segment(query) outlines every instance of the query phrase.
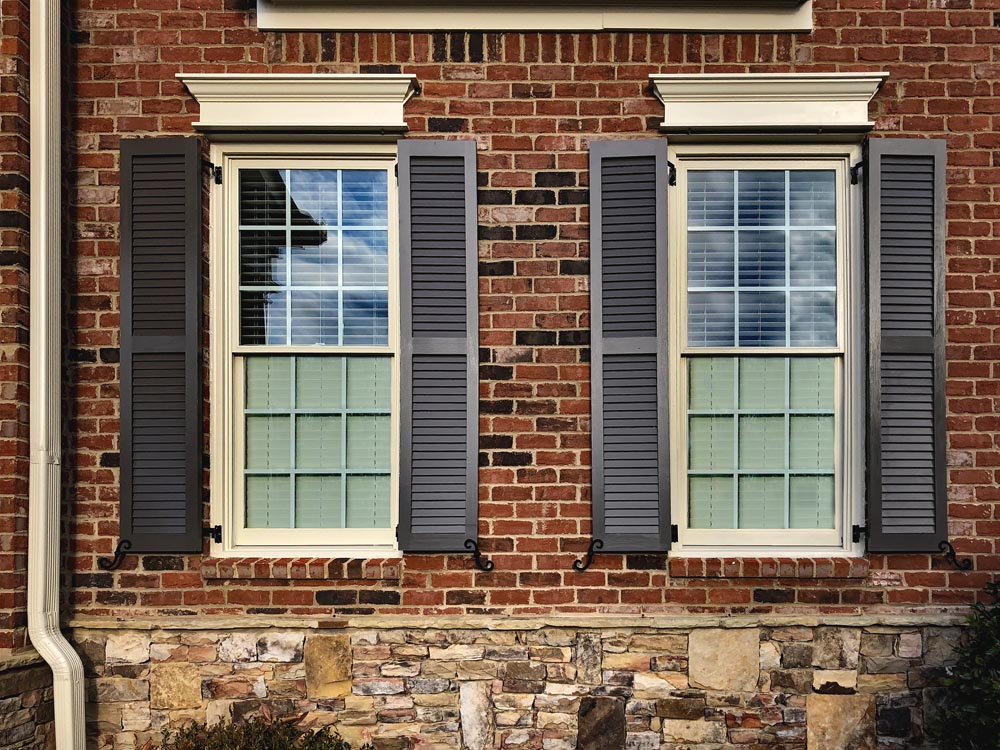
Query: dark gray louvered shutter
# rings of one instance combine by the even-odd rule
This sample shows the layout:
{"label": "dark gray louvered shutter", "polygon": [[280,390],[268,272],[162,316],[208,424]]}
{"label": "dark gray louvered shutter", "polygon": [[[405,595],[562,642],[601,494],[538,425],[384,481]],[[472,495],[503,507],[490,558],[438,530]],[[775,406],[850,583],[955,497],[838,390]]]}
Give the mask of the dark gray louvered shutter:
{"label": "dark gray louvered shutter", "polygon": [[605,551],[666,551],[670,544],[667,397],[667,310],[666,229],[667,148],[665,139],[593,143],[590,147],[591,265],[593,516],[593,538],[603,540]]}
{"label": "dark gray louvered shutter", "polygon": [[939,543],[947,538],[945,439],[944,274],[945,196],[945,144],[944,140],[873,139],[867,148],[867,242],[869,257],[869,307],[870,323],[869,372],[868,547],[875,552],[936,551]]}
{"label": "dark gray louvered shutter", "polygon": [[399,544],[405,551],[465,551],[464,541],[477,538],[478,508],[478,341],[476,151],[475,141],[401,141],[399,151],[401,351],[401,431]]}
{"label": "dark gray louvered shutter", "polygon": [[200,370],[202,185],[199,141],[193,138],[170,137],[123,140],[121,147],[121,423],[120,451],[121,471],[121,539],[131,541],[131,553],[198,552],[202,549],[201,476],[202,439]]}

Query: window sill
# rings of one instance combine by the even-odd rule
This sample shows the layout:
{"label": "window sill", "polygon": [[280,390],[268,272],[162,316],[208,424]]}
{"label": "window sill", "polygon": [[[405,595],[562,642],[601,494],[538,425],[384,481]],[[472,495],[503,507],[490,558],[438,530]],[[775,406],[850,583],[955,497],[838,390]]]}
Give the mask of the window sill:
{"label": "window sill", "polygon": [[809,579],[865,579],[869,571],[869,561],[865,558],[854,557],[834,558],[825,557],[805,558],[744,557],[729,558],[678,557],[669,559],[669,575],[674,578],[786,578]]}
{"label": "window sill", "polygon": [[240,558],[206,558],[202,560],[200,571],[203,579],[210,580],[400,580],[400,558],[349,559],[343,558],[276,558],[244,557]]}

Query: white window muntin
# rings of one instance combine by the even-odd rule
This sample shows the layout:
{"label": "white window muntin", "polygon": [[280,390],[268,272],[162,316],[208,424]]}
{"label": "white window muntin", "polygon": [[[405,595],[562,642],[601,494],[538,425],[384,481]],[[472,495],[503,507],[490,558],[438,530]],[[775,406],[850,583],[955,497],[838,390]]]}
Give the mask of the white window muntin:
{"label": "white window muntin", "polygon": [[[223,186],[213,188],[223,194],[213,203],[212,226],[222,228],[211,237],[210,269],[212,324],[212,491],[212,518],[223,520],[223,543],[213,546],[213,554],[285,556],[364,556],[396,554],[395,529],[398,519],[399,409],[399,365],[398,216],[394,171],[395,144],[285,144],[213,144],[212,161],[223,166]],[[239,212],[239,173],[240,169],[303,170],[384,170],[388,194],[388,336],[386,345],[261,345],[240,343]],[[244,434],[245,357],[256,356],[362,355],[391,357],[390,446],[390,518],[386,528],[246,528],[244,486],[245,453]]]}
{"label": "white window muntin", "polygon": [[[861,269],[860,244],[857,234],[859,204],[850,184],[850,166],[861,156],[854,146],[704,146],[683,144],[670,147],[670,158],[677,166],[677,185],[669,193],[670,248],[669,256],[670,354],[671,467],[672,514],[681,535],[674,549],[685,554],[766,554],[770,548],[780,549],[782,554],[805,553],[843,554],[851,551],[850,525],[858,523],[863,489],[862,475],[863,425],[858,421],[862,416],[860,372],[855,362],[864,322],[863,312],[856,310]],[[835,346],[763,346],[688,346],[688,244],[687,208],[688,171],[693,170],[833,170],[836,174],[837,334]],[[688,360],[710,356],[786,358],[804,356],[831,357],[835,360],[834,523],[832,529],[750,529],[688,528],[689,509]]]}

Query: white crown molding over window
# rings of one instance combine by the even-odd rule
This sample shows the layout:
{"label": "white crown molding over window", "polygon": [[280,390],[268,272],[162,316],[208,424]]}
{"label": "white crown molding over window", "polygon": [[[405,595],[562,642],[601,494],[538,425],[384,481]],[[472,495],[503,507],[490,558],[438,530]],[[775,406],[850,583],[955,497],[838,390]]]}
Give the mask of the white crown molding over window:
{"label": "white crown molding over window", "polygon": [[307,131],[311,134],[329,132],[398,132],[407,130],[403,112],[404,104],[419,90],[415,75],[398,74],[181,74],[176,75],[200,104],[200,119],[193,124],[198,130],[214,132],[286,132]]}
{"label": "white crown molding over window", "polygon": [[257,23],[260,30],[393,30],[404,29],[418,31],[462,30],[499,31],[568,31],[623,30],[750,32],[810,32],[813,27],[812,0],[631,0],[618,4],[604,0],[503,0],[499,3],[483,3],[478,0],[378,0],[362,3],[357,0],[257,0]]}
{"label": "white crown molding over window", "polygon": [[869,119],[868,105],[888,77],[888,72],[867,73],[741,74],[654,74],[650,76],[654,94],[665,109],[661,130],[667,132],[719,132],[747,130],[846,131],[866,132],[874,126]]}

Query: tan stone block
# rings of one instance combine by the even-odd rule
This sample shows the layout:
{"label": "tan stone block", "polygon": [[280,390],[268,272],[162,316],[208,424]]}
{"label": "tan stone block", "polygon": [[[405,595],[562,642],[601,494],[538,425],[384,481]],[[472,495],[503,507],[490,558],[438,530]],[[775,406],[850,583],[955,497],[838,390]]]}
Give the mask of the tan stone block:
{"label": "tan stone block", "polygon": [[875,701],[872,695],[834,695],[812,694],[807,697],[807,742],[809,750],[876,750],[875,719]]}
{"label": "tan stone block", "polygon": [[685,654],[688,646],[688,636],[683,634],[669,635],[637,635],[632,637],[629,646],[631,650],[656,654],[668,653],[673,654]]}
{"label": "tan stone block", "polygon": [[858,676],[858,680],[857,687],[860,692],[873,694],[875,693],[896,692],[905,690],[907,686],[906,675],[898,673],[890,673],[888,674],[862,674]]}
{"label": "tan stone block", "polygon": [[760,670],[767,671],[780,668],[781,664],[781,653],[777,644],[770,641],[760,642],[759,656],[760,654]]}
{"label": "tan stone block", "polygon": [[429,707],[449,707],[458,704],[458,695],[453,692],[444,692],[446,693],[426,694],[413,694],[412,697],[415,705]]}
{"label": "tan stone block", "polygon": [[463,661],[456,664],[456,675],[459,680],[489,680],[498,677],[501,666],[498,661]]}
{"label": "tan stone block", "polygon": [[455,678],[457,674],[457,666],[456,662],[439,661],[424,661],[421,666],[421,675],[430,678],[447,678],[445,679]]}
{"label": "tan stone block", "polygon": [[858,675],[856,670],[816,670],[813,675],[813,688],[818,692],[833,692],[833,688],[837,687],[851,689],[857,688],[858,680]]}
{"label": "tan stone block", "polygon": [[453,661],[482,659],[484,655],[485,646],[455,644],[444,648],[431,647],[429,651],[430,660],[449,660]]}
{"label": "tan stone block", "polygon": [[726,728],[722,723],[699,720],[663,719],[661,723],[662,738],[666,742],[691,743],[722,743],[726,741]]}
{"label": "tan stone block", "polygon": [[897,644],[897,655],[903,658],[912,658],[914,659],[922,657],[922,635],[918,632],[904,633],[900,634]]}
{"label": "tan stone block", "polygon": [[305,672],[307,696],[313,698],[343,697],[351,692],[352,656],[350,637],[344,633],[336,635],[311,635],[305,640],[304,653]]}
{"label": "tan stone block", "polygon": [[197,667],[189,664],[167,662],[154,665],[150,672],[150,707],[157,709],[178,709],[199,707],[202,701],[201,692],[201,676]]}
{"label": "tan stone block", "polygon": [[151,639],[149,633],[135,632],[124,632],[110,635],[106,642],[106,650],[105,654],[107,664],[141,664],[149,661]]}
{"label": "tan stone block", "polygon": [[760,673],[760,634],[758,628],[746,629],[697,629],[690,632],[688,655],[690,684],[694,687],[716,690],[733,690],[747,692],[756,691]]}
{"label": "tan stone block", "polygon": [[634,696],[638,698],[655,698],[668,696],[678,689],[688,688],[687,676],[677,673],[665,673],[635,673],[633,682]]}
{"label": "tan stone block", "polygon": [[646,653],[628,652],[622,653],[604,653],[602,665],[604,670],[625,670],[638,672],[650,670],[651,654]]}

